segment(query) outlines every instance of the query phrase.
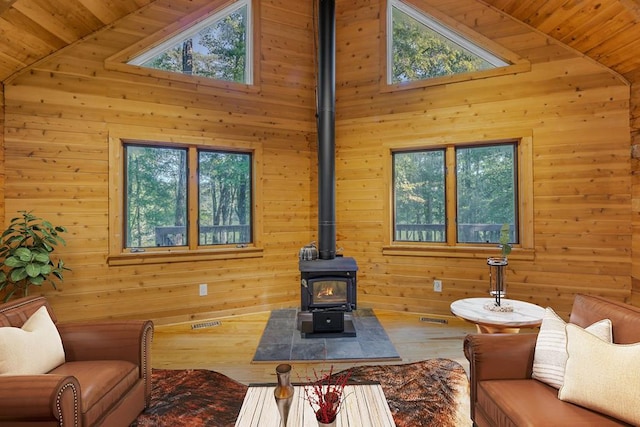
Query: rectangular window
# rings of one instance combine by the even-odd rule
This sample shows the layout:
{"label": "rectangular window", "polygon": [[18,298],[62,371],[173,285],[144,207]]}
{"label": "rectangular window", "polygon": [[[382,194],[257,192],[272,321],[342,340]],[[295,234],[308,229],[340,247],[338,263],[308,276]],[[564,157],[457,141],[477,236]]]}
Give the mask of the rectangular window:
{"label": "rectangular window", "polygon": [[154,146],[134,145],[125,145],[125,190],[125,248],[141,248],[188,245],[187,229],[187,150]]}
{"label": "rectangular window", "polygon": [[393,154],[394,195],[394,233],[396,241],[446,242],[445,167],[445,149],[410,152],[398,152]]}
{"label": "rectangular window", "polygon": [[510,231],[510,242],[516,242],[517,208],[516,144],[501,144],[488,146],[462,147],[456,149],[457,229],[457,243],[494,243],[499,241],[500,233],[503,224],[508,224]]}
{"label": "rectangular window", "polygon": [[518,175],[517,142],[483,145],[453,145],[443,148],[414,151],[398,151],[393,153],[394,229],[394,242],[422,242],[458,244],[498,243],[502,226],[508,223],[510,230],[510,243],[518,243]]}
{"label": "rectangular window", "polygon": [[[125,219],[124,248],[136,251],[146,248],[191,246],[190,236],[198,235],[197,246],[228,245],[245,245],[252,242],[252,153],[221,151],[191,147],[171,147],[133,143],[124,145],[125,161]],[[189,205],[197,203],[198,218],[194,221],[189,221]],[[191,174],[189,165],[197,165],[197,175]]]}
{"label": "rectangular window", "polygon": [[198,152],[199,221],[199,245],[226,244],[245,244],[251,242],[251,208],[252,204],[251,187],[251,155],[246,153],[238,153],[203,150]]}

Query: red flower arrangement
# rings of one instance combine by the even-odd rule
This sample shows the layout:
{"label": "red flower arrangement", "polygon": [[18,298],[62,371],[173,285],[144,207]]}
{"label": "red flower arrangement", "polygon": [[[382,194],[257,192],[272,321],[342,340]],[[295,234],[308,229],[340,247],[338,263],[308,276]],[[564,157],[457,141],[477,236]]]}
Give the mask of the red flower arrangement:
{"label": "red flower arrangement", "polygon": [[344,390],[350,376],[350,371],[333,376],[333,366],[331,366],[329,372],[319,376],[315,369],[313,370],[315,379],[307,378],[309,384],[304,387],[305,397],[312,407],[315,413],[317,421],[324,423],[330,423],[334,421],[340,410],[340,404],[342,403]]}

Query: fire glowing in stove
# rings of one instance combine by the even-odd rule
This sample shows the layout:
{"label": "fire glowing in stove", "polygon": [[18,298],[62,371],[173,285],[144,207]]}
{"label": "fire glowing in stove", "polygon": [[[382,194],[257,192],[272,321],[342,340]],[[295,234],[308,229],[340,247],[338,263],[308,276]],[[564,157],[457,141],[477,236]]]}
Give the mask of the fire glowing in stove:
{"label": "fire glowing in stove", "polygon": [[317,298],[328,297],[333,296],[334,294],[334,289],[332,285],[326,285],[321,288],[317,294]]}

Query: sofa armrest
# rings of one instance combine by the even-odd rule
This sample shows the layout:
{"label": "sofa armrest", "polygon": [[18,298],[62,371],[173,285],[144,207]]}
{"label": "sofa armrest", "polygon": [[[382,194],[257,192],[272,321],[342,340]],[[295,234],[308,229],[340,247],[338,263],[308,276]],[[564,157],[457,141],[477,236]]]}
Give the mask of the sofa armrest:
{"label": "sofa armrest", "polygon": [[463,348],[465,356],[470,364],[470,404],[471,416],[475,421],[475,407],[478,381],[494,379],[524,379],[531,378],[535,345],[538,334],[524,333],[522,334],[470,334],[465,337]]}
{"label": "sofa armrest", "polygon": [[81,421],[80,406],[80,385],[74,377],[68,376],[46,374],[44,375],[10,375],[0,376],[0,425],[31,422],[49,420],[62,427],[79,425]]}
{"label": "sofa armrest", "polygon": [[522,379],[531,378],[534,352],[537,334],[524,333],[522,334],[471,334],[466,336],[464,342],[464,352],[477,381],[492,379]]}
{"label": "sofa armrest", "polygon": [[109,360],[124,360],[132,362],[140,367],[140,378],[144,379],[145,383],[146,404],[149,405],[151,389],[151,365],[150,354],[154,328],[151,320],[123,320],[121,321],[106,321],[87,323],[78,323],[58,324],[57,327],[62,339],[66,361]]}

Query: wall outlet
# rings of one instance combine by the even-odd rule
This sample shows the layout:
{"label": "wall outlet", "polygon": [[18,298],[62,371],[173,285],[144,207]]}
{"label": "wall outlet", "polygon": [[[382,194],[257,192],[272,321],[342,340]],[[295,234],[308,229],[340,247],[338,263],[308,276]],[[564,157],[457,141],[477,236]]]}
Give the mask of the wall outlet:
{"label": "wall outlet", "polygon": [[442,292],[442,281],[440,280],[434,280],[433,283],[433,290],[436,292]]}
{"label": "wall outlet", "polygon": [[208,293],[208,285],[206,284],[200,284],[199,287],[199,296],[206,296]]}

